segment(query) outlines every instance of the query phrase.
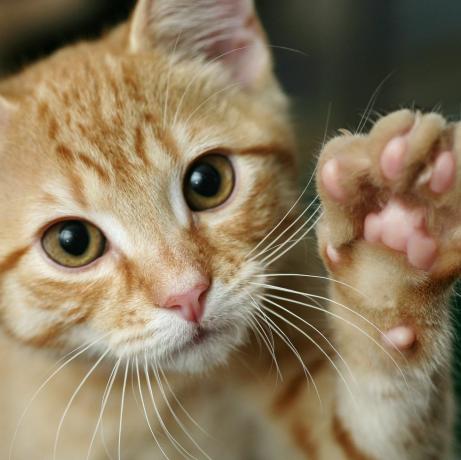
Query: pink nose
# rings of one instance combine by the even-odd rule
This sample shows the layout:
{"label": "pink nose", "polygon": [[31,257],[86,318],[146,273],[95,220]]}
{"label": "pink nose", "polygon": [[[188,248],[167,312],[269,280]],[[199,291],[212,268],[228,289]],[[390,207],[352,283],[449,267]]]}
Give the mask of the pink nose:
{"label": "pink nose", "polygon": [[187,291],[181,294],[170,296],[164,304],[162,308],[169,308],[178,310],[178,311],[185,320],[197,323],[202,319],[205,308],[205,295],[209,287],[209,282],[202,283]]}

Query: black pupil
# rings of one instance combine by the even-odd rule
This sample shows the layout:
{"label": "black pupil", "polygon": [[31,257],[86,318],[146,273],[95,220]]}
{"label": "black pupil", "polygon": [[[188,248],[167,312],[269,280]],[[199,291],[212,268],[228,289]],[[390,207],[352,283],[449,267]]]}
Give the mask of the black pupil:
{"label": "black pupil", "polygon": [[213,197],[219,192],[221,185],[221,177],[218,171],[214,167],[207,163],[200,163],[194,167],[194,168],[191,172],[189,181],[191,187],[194,192],[205,197]]}
{"label": "black pupil", "polygon": [[81,256],[87,251],[90,241],[90,237],[86,226],[82,222],[74,221],[66,222],[61,228],[59,235],[59,242],[63,250],[69,254],[75,256]]}

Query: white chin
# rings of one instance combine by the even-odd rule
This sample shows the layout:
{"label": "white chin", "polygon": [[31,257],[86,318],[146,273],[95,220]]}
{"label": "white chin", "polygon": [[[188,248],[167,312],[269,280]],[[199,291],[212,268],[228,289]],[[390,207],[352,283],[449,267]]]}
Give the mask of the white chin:
{"label": "white chin", "polygon": [[201,344],[193,344],[176,353],[170,358],[166,359],[161,364],[164,369],[171,371],[186,373],[202,373],[215,367],[226,364],[229,355],[237,347],[243,344],[246,334],[241,331],[237,331],[233,328],[231,333],[220,334],[216,336],[207,338]]}

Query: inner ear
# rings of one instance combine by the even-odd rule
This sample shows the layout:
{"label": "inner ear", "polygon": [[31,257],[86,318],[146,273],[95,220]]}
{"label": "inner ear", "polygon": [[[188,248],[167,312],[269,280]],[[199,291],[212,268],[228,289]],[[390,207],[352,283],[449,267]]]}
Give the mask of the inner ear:
{"label": "inner ear", "polygon": [[139,0],[131,23],[130,48],[132,52],[144,52],[160,46],[170,52],[175,51],[186,58],[201,57],[209,61],[220,61],[228,71],[232,79],[245,85],[252,85],[264,74],[270,71],[270,55],[265,36],[254,7],[253,0]]}

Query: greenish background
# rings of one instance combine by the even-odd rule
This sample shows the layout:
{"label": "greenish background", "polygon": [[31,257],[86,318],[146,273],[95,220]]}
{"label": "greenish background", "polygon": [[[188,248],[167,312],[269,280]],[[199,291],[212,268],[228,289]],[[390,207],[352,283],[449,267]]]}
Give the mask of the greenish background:
{"label": "greenish background", "polygon": [[[296,122],[299,128],[302,154],[307,178],[324,139],[341,126],[355,131],[371,100],[370,120],[376,119],[377,115],[403,106],[420,107],[427,110],[438,110],[453,119],[459,119],[461,114],[461,0],[258,0],[257,4],[273,45],[279,77],[292,98]],[[81,37],[92,37],[126,17],[133,6],[133,0],[18,0],[13,1],[0,1],[0,74],[7,74],[66,43]],[[461,376],[461,342],[457,340],[454,373]],[[454,317],[461,332],[460,298],[453,301]],[[456,377],[458,393],[461,394],[461,377]],[[458,434],[461,440],[461,422]]]}

